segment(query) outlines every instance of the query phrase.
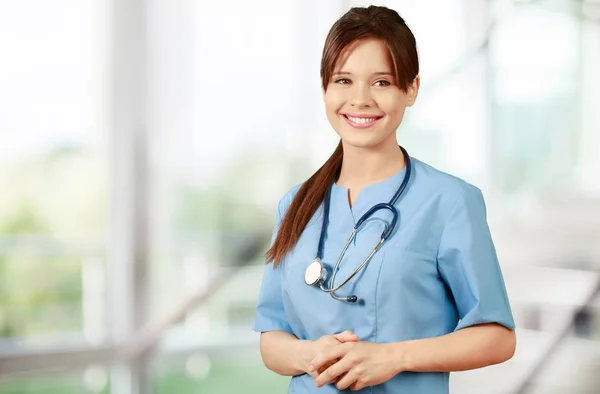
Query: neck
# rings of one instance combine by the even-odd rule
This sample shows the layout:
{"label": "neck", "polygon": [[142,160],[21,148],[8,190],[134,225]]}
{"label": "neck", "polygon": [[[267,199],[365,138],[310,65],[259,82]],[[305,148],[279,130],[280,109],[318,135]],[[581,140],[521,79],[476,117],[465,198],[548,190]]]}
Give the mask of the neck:
{"label": "neck", "polygon": [[373,148],[358,148],[343,144],[344,151],[341,171],[337,184],[348,188],[355,187],[362,187],[379,182],[392,176],[404,168],[405,162],[402,152],[394,139],[393,143],[389,143]]}

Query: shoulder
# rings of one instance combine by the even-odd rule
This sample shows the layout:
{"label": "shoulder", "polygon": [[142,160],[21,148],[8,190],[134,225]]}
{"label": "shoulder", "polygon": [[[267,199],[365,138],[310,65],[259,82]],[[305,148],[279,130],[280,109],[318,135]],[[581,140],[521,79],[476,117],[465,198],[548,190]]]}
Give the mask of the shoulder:
{"label": "shoulder", "polygon": [[290,188],[281,198],[278,203],[278,212],[277,212],[280,217],[283,217],[285,213],[291,204],[296,195],[304,183],[300,183]]}
{"label": "shoulder", "polygon": [[483,196],[481,190],[476,186],[456,176],[440,170],[422,161],[413,158],[412,161],[413,166],[414,178],[412,187],[422,196],[427,196],[436,200],[443,211],[448,211],[461,202],[470,201],[479,201],[483,204]]}

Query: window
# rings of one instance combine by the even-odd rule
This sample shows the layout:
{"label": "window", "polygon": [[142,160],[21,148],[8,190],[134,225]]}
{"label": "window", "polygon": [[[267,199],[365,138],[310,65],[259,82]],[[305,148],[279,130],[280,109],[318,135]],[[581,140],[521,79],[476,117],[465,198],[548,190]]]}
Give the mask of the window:
{"label": "window", "polygon": [[47,337],[60,338],[68,334],[75,334],[93,342],[103,341],[106,334],[105,308],[103,283],[106,253],[108,214],[108,154],[106,146],[108,114],[108,68],[106,1],[64,1],[0,1],[0,47],[3,53],[0,68],[0,133],[3,142],[0,146],[0,300],[0,338],[18,338],[37,343]]}

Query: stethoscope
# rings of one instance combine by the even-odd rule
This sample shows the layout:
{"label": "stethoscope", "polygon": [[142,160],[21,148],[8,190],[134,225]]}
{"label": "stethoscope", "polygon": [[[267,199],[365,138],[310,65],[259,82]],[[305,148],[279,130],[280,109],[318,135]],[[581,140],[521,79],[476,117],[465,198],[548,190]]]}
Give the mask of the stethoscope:
{"label": "stethoscope", "polygon": [[[352,295],[345,297],[339,297],[334,294],[359,273],[367,264],[382,246],[386,239],[390,236],[396,225],[399,215],[398,211],[394,205],[405,190],[411,175],[411,161],[407,151],[400,145],[406,164],[406,171],[402,183],[392,198],[389,203],[380,203],[373,206],[364,214],[360,218],[355,225],[342,250],[338,258],[329,281],[328,288],[324,286],[327,279],[327,271],[322,262],[324,243],[329,217],[330,196],[332,185],[329,188],[324,203],[323,222],[318,246],[317,255],[313,262],[308,266],[305,272],[305,283],[310,286],[318,286],[323,292],[328,293],[336,300],[352,303],[356,302],[358,299],[356,295]],[[338,285],[334,287],[335,277],[342,259],[350,244],[355,237],[361,225],[375,213],[381,209],[386,209],[392,212],[393,217],[390,224],[384,230],[379,241],[360,266],[355,269],[354,272]]]}

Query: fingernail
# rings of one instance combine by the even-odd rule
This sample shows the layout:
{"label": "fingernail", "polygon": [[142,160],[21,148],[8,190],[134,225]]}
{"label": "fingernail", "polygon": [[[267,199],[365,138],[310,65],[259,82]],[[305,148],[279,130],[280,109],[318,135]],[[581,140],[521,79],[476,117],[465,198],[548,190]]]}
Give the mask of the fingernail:
{"label": "fingernail", "polygon": [[311,365],[310,364],[309,369],[311,372],[314,371],[314,367],[315,366]]}

